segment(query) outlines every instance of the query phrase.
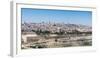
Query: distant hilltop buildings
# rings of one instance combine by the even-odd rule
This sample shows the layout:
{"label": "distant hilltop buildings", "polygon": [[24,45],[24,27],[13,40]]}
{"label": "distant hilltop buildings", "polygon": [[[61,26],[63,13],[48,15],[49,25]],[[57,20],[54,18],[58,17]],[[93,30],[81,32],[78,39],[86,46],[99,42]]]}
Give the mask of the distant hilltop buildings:
{"label": "distant hilltop buildings", "polygon": [[22,23],[22,32],[30,32],[34,31],[32,32],[37,31],[42,31],[40,32],[44,31],[47,31],[51,33],[60,32],[66,32],[64,33],[69,32],[77,31],[82,32],[92,32],[92,27],[78,24],[71,24],[57,23],[50,23],[52,22],[44,23],[46,22],[42,22],[40,23]]}

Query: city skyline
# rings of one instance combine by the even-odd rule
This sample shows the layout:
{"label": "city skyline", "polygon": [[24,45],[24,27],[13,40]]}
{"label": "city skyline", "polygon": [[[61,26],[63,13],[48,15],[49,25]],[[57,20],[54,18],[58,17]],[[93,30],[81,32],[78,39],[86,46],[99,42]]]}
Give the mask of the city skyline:
{"label": "city skyline", "polygon": [[68,10],[57,10],[43,9],[38,9],[26,8],[22,8],[21,11],[22,18],[22,22],[31,22],[35,23],[48,22],[62,23],[68,23],[75,24],[79,24],[91,26],[92,24],[92,12],[90,11],[82,11]]}

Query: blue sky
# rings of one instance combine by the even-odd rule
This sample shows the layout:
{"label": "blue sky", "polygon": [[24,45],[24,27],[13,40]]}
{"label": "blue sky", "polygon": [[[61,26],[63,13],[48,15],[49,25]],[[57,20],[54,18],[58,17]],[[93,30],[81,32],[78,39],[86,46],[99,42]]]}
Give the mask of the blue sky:
{"label": "blue sky", "polygon": [[88,25],[91,26],[92,22],[92,12],[90,11],[82,11],[68,10],[54,10],[42,9],[38,9],[26,8],[22,8],[21,11],[22,18],[22,22],[32,22],[36,23],[45,22],[50,22],[61,23],[65,23],[78,24]]}

